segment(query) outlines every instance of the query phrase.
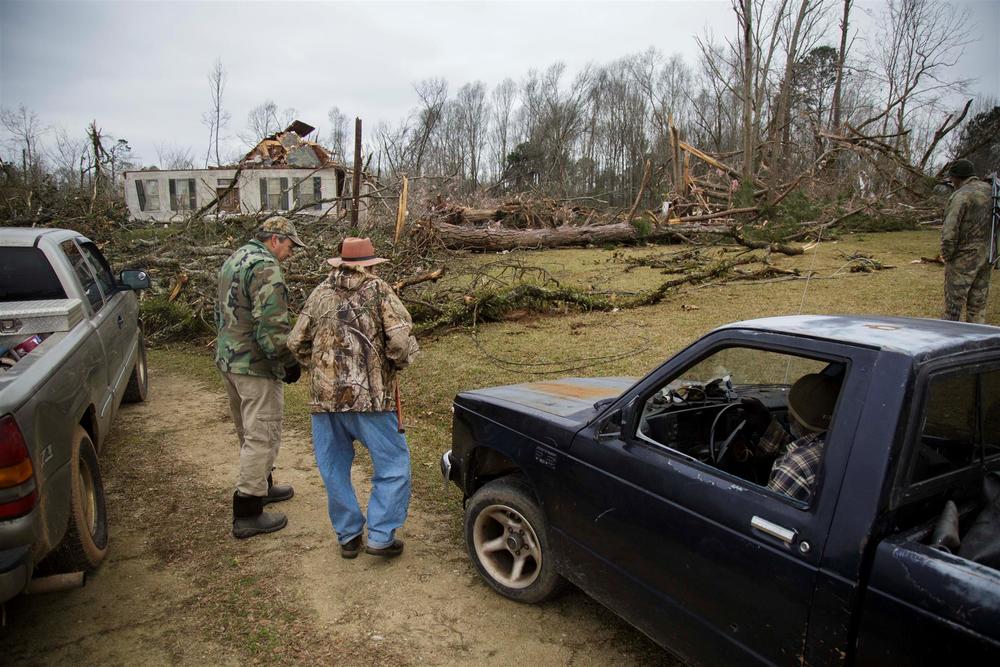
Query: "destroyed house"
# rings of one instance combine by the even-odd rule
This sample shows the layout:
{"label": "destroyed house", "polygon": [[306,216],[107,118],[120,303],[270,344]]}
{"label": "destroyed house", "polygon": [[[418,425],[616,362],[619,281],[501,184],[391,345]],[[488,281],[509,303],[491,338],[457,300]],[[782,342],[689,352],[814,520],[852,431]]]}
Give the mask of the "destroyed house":
{"label": "destroyed house", "polygon": [[287,213],[294,210],[299,214],[318,216],[337,213],[347,207],[343,201],[322,201],[348,195],[351,182],[348,169],[333,159],[323,147],[315,142],[303,139],[315,129],[302,121],[295,121],[285,130],[264,138],[235,165],[200,169],[149,169],[125,172],[125,197],[131,219],[161,222],[181,220],[218,199],[205,214],[254,214],[261,212]]}

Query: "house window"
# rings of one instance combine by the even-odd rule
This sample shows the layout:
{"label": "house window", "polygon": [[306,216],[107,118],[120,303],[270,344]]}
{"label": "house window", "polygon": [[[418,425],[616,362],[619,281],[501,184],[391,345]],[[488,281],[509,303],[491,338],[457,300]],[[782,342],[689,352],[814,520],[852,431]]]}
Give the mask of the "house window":
{"label": "house window", "polygon": [[239,187],[233,185],[233,179],[220,179],[217,179],[216,195],[217,197],[217,207],[219,211],[236,213],[240,212]]}
{"label": "house window", "polygon": [[196,200],[196,188],[194,179],[169,179],[170,207],[172,211],[193,210],[197,207]]}
{"label": "house window", "polygon": [[158,180],[151,179],[145,181],[146,205],[146,210],[151,211],[160,211],[159,188],[159,184]]}
{"label": "house window", "polygon": [[289,187],[287,178],[259,178],[261,198],[261,210],[284,211],[289,209],[289,197],[288,193]]}
{"label": "house window", "polygon": [[140,211],[160,211],[159,186],[159,182],[155,179],[137,179],[135,182]]}
{"label": "house window", "polygon": [[321,177],[312,177],[310,184],[309,179],[296,179],[295,193],[296,205],[303,208],[310,208],[314,210],[319,210],[323,207],[320,202],[322,198],[322,181]]}

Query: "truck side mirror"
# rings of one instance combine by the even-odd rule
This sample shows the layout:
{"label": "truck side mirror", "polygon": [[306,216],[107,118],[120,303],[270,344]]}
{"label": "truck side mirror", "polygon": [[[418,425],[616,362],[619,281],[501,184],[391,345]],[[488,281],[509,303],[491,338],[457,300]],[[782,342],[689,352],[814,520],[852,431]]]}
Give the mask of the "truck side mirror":
{"label": "truck side mirror", "polygon": [[118,278],[118,284],[125,289],[134,290],[148,289],[151,285],[149,274],[145,270],[139,269],[125,269],[120,272]]}
{"label": "truck side mirror", "polygon": [[634,399],[621,408],[614,410],[609,414],[600,427],[597,437],[599,441],[618,438],[622,438],[624,433],[634,418],[636,399]]}
{"label": "truck side mirror", "polygon": [[621,424],[623,431],[631,424],[635,417],[637,398],[634,398],[622,408],[621,415]]}

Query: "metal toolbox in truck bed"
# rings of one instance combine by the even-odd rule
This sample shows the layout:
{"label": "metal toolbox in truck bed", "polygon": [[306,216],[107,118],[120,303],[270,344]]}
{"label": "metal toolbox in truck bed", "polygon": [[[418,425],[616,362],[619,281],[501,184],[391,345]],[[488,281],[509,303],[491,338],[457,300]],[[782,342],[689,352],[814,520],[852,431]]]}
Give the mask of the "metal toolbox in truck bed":
{"label": "metal toolbox in truck bed", "polygon": [[50,333],[70,330],[83,319],[83,305],[79,299],[54,299],[52,300],[22,301],[0,303],[0,336],[27,336],[38,333]]}

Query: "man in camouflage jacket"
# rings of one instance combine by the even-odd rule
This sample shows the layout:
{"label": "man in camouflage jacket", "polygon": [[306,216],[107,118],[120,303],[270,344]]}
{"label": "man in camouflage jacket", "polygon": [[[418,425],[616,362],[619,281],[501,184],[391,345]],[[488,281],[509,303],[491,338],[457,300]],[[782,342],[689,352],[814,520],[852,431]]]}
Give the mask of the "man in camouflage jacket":
{"label": "man in camouflage jacket", "polygon": [[941,254],[945,264],[945,308],[943,319],[959,321],[964,307],[968,322],[984,323],[992,267],[988,262],[991,222],[991,203],[992,195],[990,186],[976,177],[973,164],[963,159],[950,164],[948,175],[955,189],[947,205],[942,232]]}
{"label": "man in camouflage jacket", "polygon": [[291,221],[276,215],[262,223],[255,237],[231,255],[220,269],[215,315],[217,331],[215,362],[221,371],[240,445],[239,473],[233,500],[233,535],[239,539],[279,530],[288,523],[284,514],[263,512],[264,504],[290,499],[294,493],[291,486],[273,484],[271,473],[280,446],[283,408],[283,382],[295,382],[301,369],[285,345],[290,328],[287,291],[279,262],[289,258],[295,245],[304,247]]}
{"label": "man in camouflage jacket", "polygon": [[289,337],[288,346],[301,364],[311,369],[311,402],[313,443],[318,466],[327,490],[329,514],[344,558],[355,558],[361,549],[365,518],[359,507],[351,479],[355,439],[369,449],[374,469],[367,519],[368,533],[366,552],[388,558],[401,554],[403,543],[394,533],[405,521],[410,495],[410,463],[407,442],[400,429],[395,412],[397,373],[408,365],[420,348],[411,334],[412,322],[409,314],[389,285],[366,268],[387,260],[376,257],[370,239],[346,238],[342,245],[340,257],[327,260],[334,268],[329,277],[312,291]]}

